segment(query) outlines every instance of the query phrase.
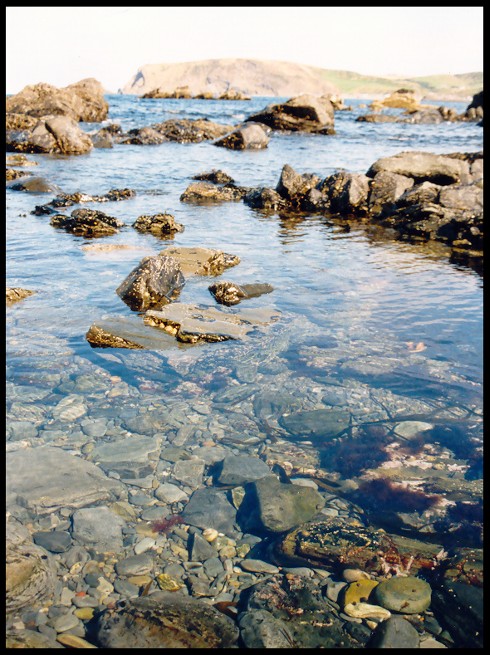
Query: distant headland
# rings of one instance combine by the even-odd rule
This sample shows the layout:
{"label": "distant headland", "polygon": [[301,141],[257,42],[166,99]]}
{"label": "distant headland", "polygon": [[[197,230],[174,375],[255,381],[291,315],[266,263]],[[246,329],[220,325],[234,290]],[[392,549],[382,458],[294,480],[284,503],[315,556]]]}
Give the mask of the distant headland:
{"label": "distant headland", "polygon": [[118,92],[125,94],[143,95],[158,90],[164,93],[173,93],[176,89],[185,85],[192,95],[205,94],[221,95],[232,90],[248,96],[291,96],[302,93],[338,95],[351,98],[373,98],[391,93],[402,87],[411,90],[425,100],[466,101],[483,88],[483,72],[477,72],[453,75],[447,74],[408,78],[392,76],[388,77],[367,76],[353,72],[326,69],[288,62],[247,59],[211,59],[198,61],[168,64],[150,64],[142,66]]}

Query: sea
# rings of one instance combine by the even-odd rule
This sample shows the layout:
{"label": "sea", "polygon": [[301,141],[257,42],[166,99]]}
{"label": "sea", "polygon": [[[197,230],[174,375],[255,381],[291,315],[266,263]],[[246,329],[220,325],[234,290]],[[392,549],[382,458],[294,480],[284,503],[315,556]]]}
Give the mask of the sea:
{"label": "sea", "polygon": [[[182,203],[180,197],[197,174],[222,169],[240,186],[275,188],[286,163],[299,173],[313,173],[323,179],[341,170],[364,174],[377,159],[405,151],[439,153],[473,152],[483,150],[483,129],[474,123],[409,124],[355,122],[358,116],[369,113],[368,100],[343,99],[351,109],[335,112],[335,135],[272,132],[268,148],[256,151],[235,151],[214,146],[210,141],[186,144],[166,141],[160,145],[116,145],[80,156],[28,155],[38,166],[27,169],[56,187],[49,194],[6,190],[6,285],[34,290],[33,295],[6,308],[6,374],[7,448],[54,445],[82,458],[91,447],[126,436],[140,419],[143,431],[149,416],[159,416],[158,433],[175,445],[191,450],[214,443],[240,454],[260,454],[266,445],[290,444],[295,453],[304,449],[317,464],[316,478],[361,478],[367,471],[361,466],[338,466],[339,443],[362,432],[363,425],[382,425],[390,435],[400,423],[420,423],[428,433],[417,461],[439,456],[455,466],[440,466],[448,477],[481,479],[483,395],[483,281],[481,271],[454,260],[443,244],[409,243],[368,222],[318,214],[290,216],[260,213],[240,201],[205,204]],[[144,257],[156,255],[169,246],[204,247],[239,256],[241,262],[217,278],[238,284],[269,283],[274,291],[221,310],[233,314],[245,308],[273,310],[277,319],[251,333],[243,340],[187,345],[171,339],[160,351],[91,347],[85,336],[91,326],[103,320],[143,319],[120,299],[115,290]],[[81,123],[83,130],[93,133],[108,123],[119,123],[124,131],[173,119],[205,119],[232,126],[272,103],[288,99],[255,97],[248,101],[145,99],[128,95],[108,95],[109,117],[103,124]],[[115,235],[91,240],[50,226],[50,216],[33,214],[35,207],[49,202],[59,192],[99,195],[124,187],[135,190],[134,198],[118,202],[83,204],[122,220],[125,226]],[[291,415],[328,409],[347,413],[349,429],[328,436],[316,425],[291,427]],[[185,229],[166,240],[132,228],[138,216],[170,212]],[[206,308],[217,306],[208,288],[215,279],[197,277],[187,280],[178,301]],[[69,396],[83,409],[62,421],[60,408]],[[463,113],[469,103],[439,103]],[[98,431],[86,428],[94,421],[109,427]],[[189,427],[184,436],[176,416]]]}

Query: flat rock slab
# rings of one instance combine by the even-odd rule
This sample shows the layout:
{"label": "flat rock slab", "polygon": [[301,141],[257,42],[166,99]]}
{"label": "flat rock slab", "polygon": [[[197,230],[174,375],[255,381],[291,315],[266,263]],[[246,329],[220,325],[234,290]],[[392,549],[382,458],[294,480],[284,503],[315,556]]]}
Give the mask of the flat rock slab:
{"label": "flat rock slab", "polygon": [[151,327],[143,322],[139,316],[132,315],[130,316],[116,316],[104,318],[91,325],[85,336],[92,347],[158,350],[175,349],[175,339],[164,331]]}
{"label": "flat rock slab", "polygon": [[190,304],[174,303],[165,307],[161,311],[151,310],[146,312],[144,319],[145,324],[150,326],[159,327],[175,337],[178,341],[187,343],[208,342],[218,342],[233,339],[242,339],[255,329],[266,324],[279,317],[278,312],[268,309],[252,309],[244,310],[238,314],[231,314],[215,308],[204,308]]}
{"label": "flat rock slab", "polygon": [[196,247],[170,247],[158,253],[161,255],[171,257],[177,261],[184,276],[195,275],[219,275],[228,268],[237,265],[241,259],[237,256],[225,253],[219,250]]}
{"label": "flat rock slab", "polygon": [[39,514],[49,514],[63,507],[78,508],[119,497],[125,488],[119,481],[107,477],[98,466],[72,455],[59,448],[42,446],[37,448],[16,451],[6,454],[7,503],[17,503]]}

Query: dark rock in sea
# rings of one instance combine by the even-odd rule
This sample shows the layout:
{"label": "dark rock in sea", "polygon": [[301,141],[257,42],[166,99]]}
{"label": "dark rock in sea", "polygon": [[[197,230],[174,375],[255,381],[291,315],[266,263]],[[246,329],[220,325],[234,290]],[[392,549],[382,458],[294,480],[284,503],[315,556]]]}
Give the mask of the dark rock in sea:
{"label": "dark rock in sea", "polygon": [[399,122],[399,117],[391,115],[375,113],[371,114],[362,115],[356,118],[356,122],[382,123],[386,123],[391,122],[389,123]]}
{"label": "dark rock in sea", "polygon": [[432,602],[431,607],[440,624],[448,630],[453,640],[455,648],[483,648],[484,638],[483,589],[463,582],[444,580],[440,587],[434,589],[432,596]]}
{"label": "dark rock in sea", "polygon": [[276,534],[290,530],[303,522],[310,519],[322,509],[325,503],[323,498],[314,488],[282,483],[273,475],[268,475],[245,485],[245,495],[237,514],[237,521],[244,531],[253,533],[257,531],[272,534]]}
{"label": "dark rock in sea", "polygon": [[50,114],[67,116],[78,122],[101,122],[107,118],[109,106],[104,97],[104,90],[100,82],[92,78],[87,78],[63,88],[59,88],[43,83],[27,86],[18,93],[7,98],[6,104],[7,112],[17,113],[34,117],[43,117]]}
{"label": "dark rock in sea", "polygon": [[233,126],[215,123],[206,119],[170,119],[161,123],[150,126],[162,135],[166,140],[175,141],[181,143],[198,143],[207,140],[213,140],[223,136],[232,130]]}
{"label": "dark rock in sea", "polygon": [[29,629],[17,630],[12,628],[8,630],[7,629],[5,647],[8,649],[23,648],[32,649],[39,648],[43,649],[64,648],[66,647],[51,637],[36,631]]}
{"label": "dark rock in sea", "polygon": [[134,128],[128,131],[122,138],[118,138],[117,141],[122,144],[137,145],[158,145],[162,143],[166,140],[163,135],[152,127],[143,127],[141,128]]}
{"label": "dark rock in sea", "polygon": [[162,214],[148,215],[142,215],[133,223],[133,227],[140,232],[149,232],[155,235],[164,237],[173,236],[174,233],[184,231],[184,226],[181,224],[176,222],[173,215],[166,213],[160,213]]}
{"label": "dark rock in sea", "polygon": [[266,148],[270,140],[266,130],[269,129],[257,123],[247,123],[236,128],[228,134],[214,142],[215,146],[223,147],[234,150],[257,150]]}
{"label": "dark rock in sea", "polygon": [[238,201],[242,199],[248,191],[248,188],[235,186],[234,184],[219,185],[204,181],[197,181],[190,184],[180,197],[180,202],[193,203],[208,203],[232,201]]}
{"label": "dark rock in sea", "polygon": [[227,184],[235,182],[233,178],[226,173],[221,170],[217,170],[213,169],[210,173],[203,173],[193,176],[193,179],[198,180],[211,182],[215,184]]}
{"label": "dark rock in sea", "polygon": [[33,193],[48,193],[61,191],[58,186],[48,181],[44,178],[39,176],[28,175],[27,177],[22,177],[20,181],[15,179],[6,184],[6,188],[15,191],[19,191]]}
{"label": "dark rock in sea", "polygon": [[329,200],[330,211],[344,215],[350,215],[352,214],[363,215],[367,213],[367,203],[370,187],[370,180],[366,175],[343,172],[339,172],[332,175],[325,179],[318,187],[322,194],[326,195]]}
{"label": "dark rock in sea", "polygon": [[150,308],[160,308],[176,299],[186,282],[178,262],[172,257],[158,255],[151,257],[145,257],[131,272],[115,291],[127,305],[134,311],[144,311]]}
{"label": "dark rock in sea", "polygon": [[322,134],[334,134],[334,109],[329,99],[325,97],[320,98],[310,95],[302,95],[293,98],[284,103],[269,105],[262,111],[248,117],[245,121],[252,121],[256,123],[263,123],[274,130],[287,131],[299,131]]}
{"label": "dark rock in sea", "polygon": [[117,233],[118,229],[124,225],[123,222],[100,211],[89,209],[78,209],[71,212],[70,216],[59,214],[53,215],[49,222],[53,227],[63,229],[78,236],[91,237],[98,237],[105,236]]}
{"label": "dark rock in sea", "polygon": [[32,175],[29,172],[15,169],[11,168],[6,168],[6,180],[7,182],[15,180],[24,177]]}
{"label": "dark rock in sea", "polygon": [[300,174],[295,172],[292,167],[286,164],[282,169],[280,178],[275,190],[280,196],[286,200],[288,204],[296,206],[300,204],[299,200],[312,189],[316,187],[321,181],[318,176],[311,174]]}
{"label": "dark rock in sea", "polygon": [[371,638],[365,647],[370,648],[396,648],[400,649],[415,648],[420,648],[420,637],[418,632],[410,622],[401,616],[394,615],[385,621],[382,621],[374,631]]}
{"label": "dark rock in sea", "polygon": [[181,596],[171,592],[155,592],[149,596],[121,601],[115,609],[107,609],[98,617],[96,627],[96,637],[98,646],[104,648],[232,648],[238,640],[239,632],[234,621],[207,603],[195,598]]}
{"label": "dark rock in sea", "polygon": [[238,285],[234,283],[225,281],[220,281],[208,287],[210,292],[219,303],[229,306],[238,304],[244,299],[256,297],[269,293],[273,291],[273,287],[267,283],[261,284],[250,284]]}
{"label": "dark rock in sea", "polygon": [[285,209],[287,205],[286,200],[274,189],[263,187],[264,188],[252,189],[247,192],[243,198],[245,204],[255,209],[275,212],[281,209]]}
{"label": "dark rock in sea", "polygon": [[381,171],[374,176],[371,183],[368,200],[369,214],[374,217],[381,217],[392,210],[395,202],[402,194],[414,185],[414,179],[399,174]]}

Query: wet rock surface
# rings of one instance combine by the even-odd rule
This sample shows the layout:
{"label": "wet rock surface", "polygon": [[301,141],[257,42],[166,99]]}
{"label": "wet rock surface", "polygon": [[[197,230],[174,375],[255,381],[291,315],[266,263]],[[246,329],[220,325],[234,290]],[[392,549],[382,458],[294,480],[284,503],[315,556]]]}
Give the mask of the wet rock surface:
{"label": "wet rock surface", "polygon": [[15,303],[28,297],[37,292],[30,290],[17,287],[6,287],[6,301],[7,305]]}
{"label": "wet rock surface", "polygon": [[110,216],[101,211],[89,209],[77,209],[72,211],[70,216],[59,214],[53,215],[49,222],[53,227],[63,229],[78,236],[93,237],[101,237],[114,234],[124,225],[120,220]]}
{"label": "wet rock surface", "polygon": [[228,306],[235,305],[245,299],[257,297],[273,291],[273,287],[269,284],[265,283],[261,284],[247,284],[239,285],[231,282],[221,281],[210,286],[209,290],[219,304],[223,304]]}
{"label": "wet rock surface", "polygon": [[177,298],[185,282],[179,263],[172,257],[159,255],[154,257],[146,257],[140,263],[117,288],[116,292],[125,303],[134,311],[142,311],[153,307],[158,308],[163,306]]}
{"label": "wet rock surface", "polygon": [[334,134],[334,110],[330,101],[325,97],[320,98],[309,95],[303,95],[292,98],[283,104],[274,104],[270,105],[260,112],[249,117],[245,120],[257,123],[262,123],[274,130],[289,131],[302,131],[323,134]]}

